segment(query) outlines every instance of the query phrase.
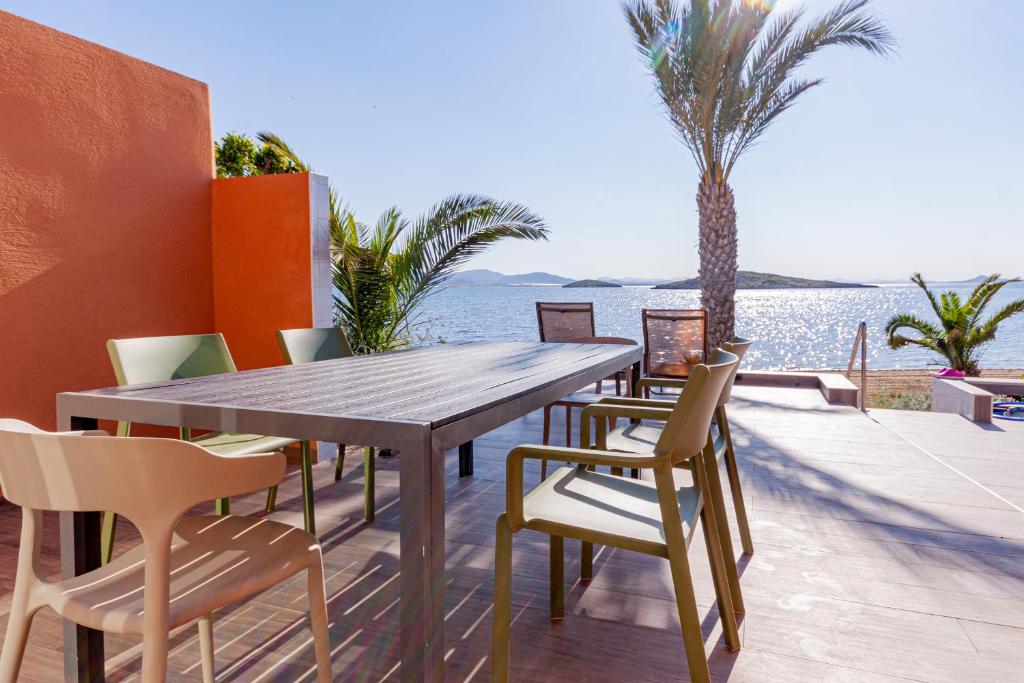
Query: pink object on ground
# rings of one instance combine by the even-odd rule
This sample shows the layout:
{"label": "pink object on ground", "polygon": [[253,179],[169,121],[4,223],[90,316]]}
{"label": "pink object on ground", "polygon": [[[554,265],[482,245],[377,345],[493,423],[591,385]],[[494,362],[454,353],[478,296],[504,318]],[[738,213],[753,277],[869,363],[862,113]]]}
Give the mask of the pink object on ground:
{"label": "pink object on ground", "polygon": [[937,372],[931,374],[936,377],[949,378],[963,378],[965,375],[965,373],[951,368],[945,367]]}

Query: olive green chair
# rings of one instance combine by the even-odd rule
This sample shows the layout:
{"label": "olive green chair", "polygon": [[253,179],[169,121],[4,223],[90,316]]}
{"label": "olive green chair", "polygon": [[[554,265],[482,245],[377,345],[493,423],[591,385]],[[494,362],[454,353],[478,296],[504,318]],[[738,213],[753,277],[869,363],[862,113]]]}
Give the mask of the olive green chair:
{"label": "olive green chair", "polygon": [[[237,370],[222,334],[188,335],[111,340],[106,343],[118,385],[134,385],[236,372]],[[180,429],[180,438],[200,446],[214,454],[224,456],[239,456],[278,451],[294,443],[300,443],[302,456],[302,481],[305,530],[315,534],[310,442],[289,438],[220,432],[213,432],[194,437],[186,426]],[[112,555],[117,519],[116,513],[108,512],[104,515],[102,560],[107,563]],[[217,514],[229,514],[230,499],[224,498],[216,501]],[[268,492],[267,509],[272,512],[275,504],[277,488],[275,484]],[[129,436],[132,423],[120,422],[117,427],[117,436]]]}
{"label": "olive green chair", "polygon": [[[499,682],[508,681],[513,534],[523,529],[545,532],[550,538],[550,607],[552,620],[564,617],[563,538],[575,538],[588,545],[598,543],[666,558],[669,562],[690,676],[693,681],[710,682],[709,672],[687,552],[699,517],[702,522],[726,644],[732,651],[740,648],[736,617],[728,588],[714,508],[706,503],[711,495],[702,459],[714,410],[723,388],[739,362],[735,355],[717,349],[707,363],[694,366],[681,396],[671,409],[595,403],[604,417],[668,420],[650,452],[641,455],[600,450],[527,445],[514,448],[507,457],[507,509],[496,522],[494,614],[492,648],[492,679]],[[577,467],[561,467],[524,496],[523,491],[524,459],[576,462]],[[653,482],[602,473],[589,469],[596,466],[653,470]],[[675,466],[692,460],[695,485],[678,487],[673,474]],[[581,430],[582,443],[590,445],[589,420],[584,420]]]}
{"label": "olive green chair", "polygon": [[[343,330],[335,327],[325,328],[305,328],[278,330],[276,336],[282,354],[287,364],[302,364],[351,357],[353,353],[349,342]],[[364,519],[368,522],[373,521],[375,517],[375,449],[367,446],[364,450]],[[338,450],[335,469],[335,482],[341,479],[344,463],[346,444],[337,444]]]}
{"label": "olive green chair", "polygon": [[319,361],[330,360],[354,356],[346,335],[340,328],[332,327],[325,328],[307,328],[279,330],[275,333],[281,351],[287,363],[292,364],[301,364]]}
{"label": "olive green chair", "polygon": [[[726,410],[738,368],[738,363],[723,388],[715,409],[716,432],[710,429],[705,447],[705,462],[712,495],[711,502],[715,509],[721,545],[734,605],[738,613],[744,613],[745,609],[726,511],[723,491],[717,462],[724,459],[744,554],[752,555],[753,548],[740,480]],[[608,430],[599,418],[596,443],[598,448],[619,452],[627,452],[639,455],[651,452],[662,431],[660,427],[634,423]],[[669,413],[674,400],[606,397],[600,402],[607,405],[631,405],[645,409],[662,409]],[[646,390],[655,387],[678,389],[685,387],[686,380],[661,378],[643,378],[639,385]],[[723,349],[735,355],[740,361],[753,343],[748,340],[736,338],[731,342],[723,344]],[[586,418],[600,415],[601,408],[594,408]],[[583,567],[589,566],[588,557],[583,557]],[[683,463],[682,467],[689,467],[690,463]]]}

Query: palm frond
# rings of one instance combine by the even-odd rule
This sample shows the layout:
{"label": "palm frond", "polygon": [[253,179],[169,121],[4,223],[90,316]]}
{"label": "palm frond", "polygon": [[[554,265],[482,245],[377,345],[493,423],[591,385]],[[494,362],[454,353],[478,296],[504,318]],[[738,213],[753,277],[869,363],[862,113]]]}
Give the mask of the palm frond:
{"label": "palm frond", "polygon": [[976,346],[994,340],[998,326],[1007,319],[1018,314],[1024,313],[1024,298],[1013,301],[1006,305],[985,322],[971,329],[967,336],[966,343]]}
{"label": "palm frond", "polygon": [[[257,132],[257,140],[279,151],[282,155],[293,163],[300,172],[309,173],[316,173],[312,166],[300,158],[298,154],[278,135],[270,131],[263,130]],[[333,184],[328,185],[329,221],[332,226],[342,220],[342,216],[349,211],[349,207],[342,201]]]}
{"label": "palm frond", "polygon": [[412,311],[428,295],[438,287],[464,262],[500,239],[547,240],[548,229],[542,220],[523,205],[509,202],[498,202],[478,195],[453,195],[434,207],[414,224],[407,238],[394,255],[394,268],[397,281],[401,283],[399,311]]}
{"label": "palm frond", "polygon": [[942,318],[943,314],[942,308],[934,294],[929,288],[927,284],[924,280],[920,272],[916,272],[911,276],[911,281],[921,289],[924,293],[937,317]]}
{"label": "palm frond", "polygon": [[710,11],[706,2],[695,2],[689,7],[681,7],[671,0],[660,0],[653,2],[646,0],[634,0],[623,5],[624,14],[633,31],[638,51],[654,77],[663,106],[680,140],[689,151],[702,173],[707,165],[701,147],[701,133],[694,98],[694,65],[688,57],[694,53],[693,47]]}
{"label": "palm frond", "polygon": [[[344,329],[354,349],[359,353],[387,350],[408,344],[417,307],[469,258],[501,239],[547,240],[548,229],[543,220],[521,204],[497,201],[477,195],[453,195],[410,224],[396,207],[383,213],[372,227],[360,222],[330,186],[329,191],[330,217],[329,228],[336,323]],[[262,130],[258,135],[260,141],[275,148],[304,172],[313,171],[280,136]]]}
{"label": "palm frond", "polygon": [[751,147],[780,113],[791,107],[798,97],[811,88],[821,84],[823,79],[795,79],[795,73],[811,55],[826,47],[840,45],[862,48],[879,55],[891,54],[894,48],[895,40],[885,25],[867,10],[869,0],[847,0],[801,29],[796,28],[801,15],[794,17],[783,15],[776,32],[785,34],[784,38],[770,31],[762,42],[762,51],[756,51],[747,73],[747,83],[751,94],[748,104],[748,115],[734,135],[735,139],[729,147],[729,157],[724,161],[727,173],[731,171],[741,154]]}
{"label": "palm frond", "polygon": [[418,306],[450,276],[459,265],[500,239],[546,239],[548,230],[543,221],[524,206],[473,195],[454,195],[441,202],[424,216],[410,224],[395,207],[384,213],[372,227],[358,223],[350,213],[332,230],[333,278],[337,295],[335,301],[336,315],[357,352],[379,351],[408,345]]}
{"label": "palm frond", "polygon": [[830,45],[843,45],[861,48],[880,56],[890,55],[894,52],[895,40],[888,28],[868,11],[869,0],[847,0],[826,14],[817,22],[819,26],[829,27],[818,44],[818,48]]}
{"label": "palm frond", "polygon": [[[890,320],[885,329],[891,348],[899,348],[908,344],[915,344],[932,350],[945,356],[951,367],[973,375],[978,373],[978,358],[981,347],[995,338],[999,324],[1015,314],[1024,313],[1024,299],[1013,300],[985,322],[980,322],[981,315],[1001,288],[1010,282],[1020,281],[1015,279],[1001,281],[999,275],[989,276],[976,286],[965,302],[957,291],[942,292],[938,297],[931,291],[919,273],[915,273],[912,280],[925,294],[938,320],[938,326],[913,315],[903,314],[895,316]],[[911,329],[921,333],[920,337],[908,337],[901,332],[905,329]]]}
{"label": "palm frond", "polygon": [[943,331],[932,324],[913,314],[896,314],[885,324],[884,331],[889,338],[890,348],[898,348],[908,343],[916,343],[914,340],[899,334],[900,330],[907,329],[913,330],[933,340],[940,340],[943,336]]}
{"label": "palm frond", "polygon": [[764,5],[725,0],[679,3],[669,0],[629,0],[622,6],[641,56],[656,82],[658,94],[677,135],[691,153],[703,178],[719,181],[727,179],[738,158],[755,143],[773,121],[805,92],[823,81],[817,78],[796,78],[796,72],[813,53],[832,45],[855,47],[880,55],[892,53],[895,42],[887,27],[870,13],[868,0],[845,0],[812,22],[804,23],[802,9],[788,12],[773,20]]}
{"label": "palm frond", "polygon": [[1001,279],[1001,274],[993,274],[978,283],[968,298],[966,315],[969,320],[971,326],[978,325],[991,302],[1003,287],[1009,284],[1021,281],[1017,278]]}
{"label": "palm frond", "polygon": [[257,132],[256,136],[259,141],[277,150],[299,168],[301,172],[313,172],[309,164],[300,159],[296,152],[278,135],[268,131],[265,130]]}
{"label": "palm frond", "polygon": [[736,138],[736,144],[730,148],[730,154],[725,163],[725,172],[727,178],[741,154],[755,145],[763,134],[778,117],[792,106],[803,93],[823,83],[823,79],[813,79],[811,80],[790,80],[776,92],[748,119],[747,126],[742,136]]}

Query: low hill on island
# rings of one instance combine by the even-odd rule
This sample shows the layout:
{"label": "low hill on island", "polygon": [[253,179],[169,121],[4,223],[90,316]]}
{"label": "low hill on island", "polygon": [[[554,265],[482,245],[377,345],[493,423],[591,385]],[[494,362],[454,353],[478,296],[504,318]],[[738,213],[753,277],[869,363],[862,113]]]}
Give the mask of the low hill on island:
{"label": "low hill on island", "polygon": [[585,279],[583,280],[574,281],[563,285],[564,288],[617,288],[623,286],[616,283],[601,280],[591,279]]}
{"label": "low hill on island", "polygon": [[[869,288],[875,286],[862,284],[825,280],[820,280],[749,271],[737,271],[737,289],[774,289],[797,288]],[[686,279],[657,285],[653,289],[699,289],[700,285],[699,277]]]}
{"label": "low hill on island", "polygon": [[447,281],[448,286],[512,286],[535,285],[563,285],[573,281],[569,278],[545,272],[535,272],[509,275],[486,269],[472,269],[455,273]]}

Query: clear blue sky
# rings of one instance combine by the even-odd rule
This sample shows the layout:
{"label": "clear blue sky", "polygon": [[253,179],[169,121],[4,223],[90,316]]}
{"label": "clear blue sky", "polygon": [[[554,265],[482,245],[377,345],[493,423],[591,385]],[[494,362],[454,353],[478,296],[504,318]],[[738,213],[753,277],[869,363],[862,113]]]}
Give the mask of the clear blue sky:
{"label": "clear blue sky", "polygon": [[[502,244],[472,263],[510,273],[543,269],[571,276],[692,275],[696,269],[695,173],[690,158],[665,122],[616,0],[313,2],[157,2],[133,0],[0,0],[1,8],[210,83],[215,132],[274,130],[332,180],[364,221],[393,204],[414,215],[451,192],[475,192],[526,203],[547,220],[554,231],[549,244]],[[812,277],[897,278],[919,269],[932,278],[962,278],[989,271],[1024,275],[1024,83],[1019,56],[1024,3],[996,0],[876,0],[875,6],[900,41],[900,55],[888,60],[840,47],[817,55],[805,72],[829,79],[782,118],[732,175],[739,210],[740,268]],[[810,0],[811,13],[832,3]]]}

